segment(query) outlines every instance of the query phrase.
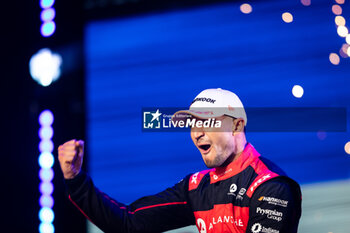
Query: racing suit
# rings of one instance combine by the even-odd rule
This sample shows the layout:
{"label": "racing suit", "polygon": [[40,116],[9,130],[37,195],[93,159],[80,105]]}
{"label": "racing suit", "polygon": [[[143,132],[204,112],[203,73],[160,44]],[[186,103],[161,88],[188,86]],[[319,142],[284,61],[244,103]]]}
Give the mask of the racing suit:
{"label": "racing suit", "polygon": [[258,233],[292,233],[297,232],[298,225],[301,214],[301,193],[299,185],[291,179],[284,175],[283,171],[266,159],[261,157],[249,142],[240,156],[226,167],[220,167],[195,173],[187,176],[174,186],[154,195],[141,198],[129,205],[125,205],[118,202],[97,189],[89,176],[82,171],[73,179],[65,180],[69,199],[89,220],[105,232],[161,232],[190,225],[196,225],[200,233],[239,233],[243,232]]}

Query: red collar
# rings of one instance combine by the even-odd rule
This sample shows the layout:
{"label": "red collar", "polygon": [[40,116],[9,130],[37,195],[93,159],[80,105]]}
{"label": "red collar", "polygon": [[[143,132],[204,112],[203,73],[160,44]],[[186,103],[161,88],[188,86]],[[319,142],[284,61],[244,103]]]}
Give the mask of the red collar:
{"label": "red collar", "polygon": [[253,161],[260,156],[260,155],[250,143],[247,143],[246,147],[238,158],[225,167],[218,167],[214,169],[214,170],[210,172],[211,183],[214,183],[221,180],[224,180],[233,176],[239,173],[249,166],[252,162]]}

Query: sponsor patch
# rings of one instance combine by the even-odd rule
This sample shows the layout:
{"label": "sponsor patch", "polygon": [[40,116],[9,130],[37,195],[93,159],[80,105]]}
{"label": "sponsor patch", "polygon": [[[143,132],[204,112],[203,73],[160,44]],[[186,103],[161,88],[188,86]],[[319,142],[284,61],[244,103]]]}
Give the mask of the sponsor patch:
{"label": "sponsor patch", "polygon": [[256,223],[252,226],[251,231],[253,233],[279,233],[279,230],[276,230],[272,228],[271,227],[267,228],[263,226],[259,223]]}
{"label": "sponsor patch", "polygon": [[257,200],[267,202],[268,204],[275,205],[283,207],[287,207],[288,205],[288,201],[286,200],[284,200],[272,197],[262,196]]}
{"label": "sponsor patch", "polygon": [[283,213],[275,210],[265,209],[263,209],[259,207],[257,207],[256,212],[258,214],[265,215],[268,217],[266,218],[272,219],[279,222],[283,219]]}

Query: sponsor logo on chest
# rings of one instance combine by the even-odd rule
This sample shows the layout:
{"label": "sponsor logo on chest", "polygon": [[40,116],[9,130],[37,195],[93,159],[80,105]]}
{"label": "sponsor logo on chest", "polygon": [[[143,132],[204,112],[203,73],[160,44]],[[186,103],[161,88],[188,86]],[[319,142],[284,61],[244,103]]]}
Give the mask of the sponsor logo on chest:
{"label": "sponsor logo on chest", "polygon": [[215,226],[215,229],[217,225],[228,224],[233,224],[239,227],[244,227],[244,224],[241,218],[235,218],[231,215],[222,215],[224,216],[219,216],[211,218],[208,218],[209,222],[205,222],[202,218],[197,218],[197,226],[199,230],[200,233],[205,233],[214,229]]}

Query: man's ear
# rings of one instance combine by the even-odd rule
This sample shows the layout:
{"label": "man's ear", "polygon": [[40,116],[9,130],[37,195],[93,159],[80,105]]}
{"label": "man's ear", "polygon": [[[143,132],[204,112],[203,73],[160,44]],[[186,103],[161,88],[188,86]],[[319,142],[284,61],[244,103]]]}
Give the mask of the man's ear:
{"label": "man's ear", "polygon": [[242,118],[236,118],[238,119],[234,119],[233,124],[233,133],[238,132],[244,132],[244,119]]}

